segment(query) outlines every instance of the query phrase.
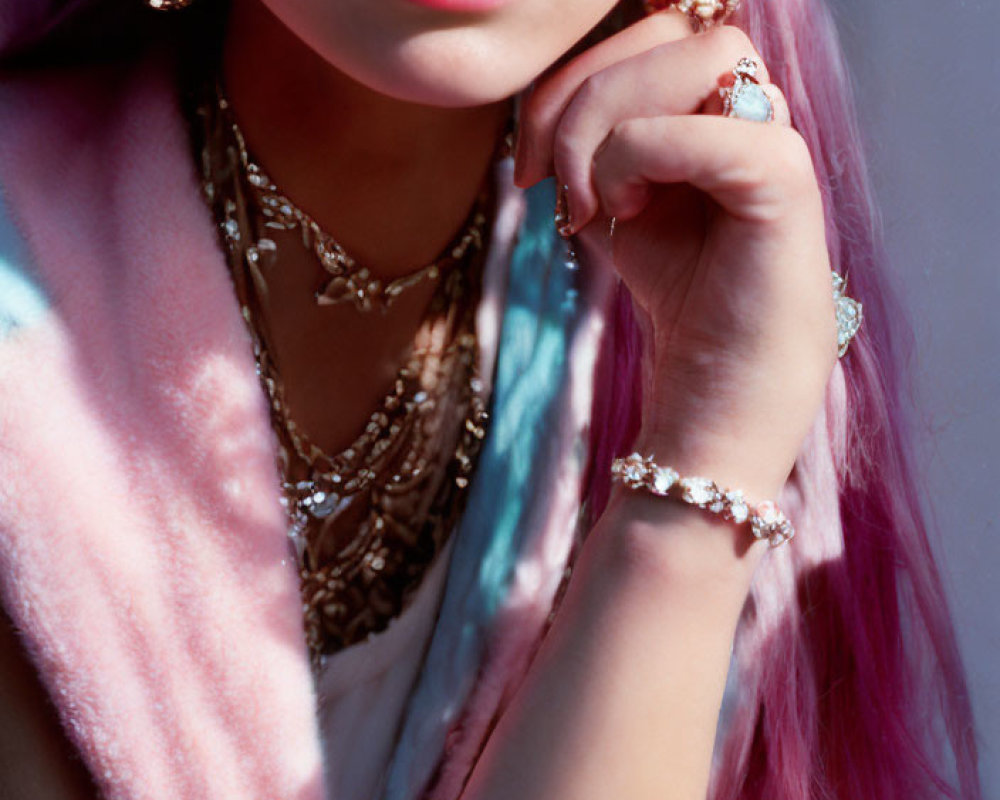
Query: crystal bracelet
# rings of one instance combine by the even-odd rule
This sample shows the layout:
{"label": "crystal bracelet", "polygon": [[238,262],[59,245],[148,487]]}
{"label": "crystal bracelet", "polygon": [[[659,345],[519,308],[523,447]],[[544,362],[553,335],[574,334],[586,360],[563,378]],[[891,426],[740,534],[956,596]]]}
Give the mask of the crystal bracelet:
{"label": "crystal bracelet", "polygon": [[776,547],[794,537],[794,528],[786,517],[771,500],[750,505],[741,491],[722,489],[713,481],[699,477],[681,477],[675,469],[656,464],[651,456],[643,456],[636,452],[624,458],[616,458],[612,464],[612,477],[630,489],[647,491],[655,495],[672,498],[719,515],[722,519],[740,524],[749,521],[754,536],[758,539],[767,539],[771,547]]}

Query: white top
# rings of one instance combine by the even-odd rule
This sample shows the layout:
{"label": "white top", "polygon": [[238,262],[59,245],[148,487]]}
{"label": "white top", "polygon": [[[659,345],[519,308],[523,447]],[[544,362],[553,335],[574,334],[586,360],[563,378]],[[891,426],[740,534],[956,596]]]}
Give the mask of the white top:
{"label": "white top", "polygon": [[381,794],[386,772],[403,719],[404,711],[428,647],[443,593],[455,531],[426,574],[409,606],[382,631],[327,658],[317,678],[318,711],[322,735],[329,800],[376,800]]}

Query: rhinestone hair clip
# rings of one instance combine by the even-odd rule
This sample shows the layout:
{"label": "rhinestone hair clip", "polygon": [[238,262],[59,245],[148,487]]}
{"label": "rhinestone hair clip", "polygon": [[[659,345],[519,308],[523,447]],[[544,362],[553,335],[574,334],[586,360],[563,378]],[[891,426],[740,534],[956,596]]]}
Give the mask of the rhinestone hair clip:
{"label": "rhinestone hair clip", "polygon": [[616,458],[612,464],[612,478],[631,489],[647,491],[655,495],[675,499],[719,515],[722,519],[739,524],[749,521],[754,538],[767,540],[772,548],[791,540],[795,532],[791,523],[772,501],[763,501],[751,506],[740,491],[720,488],[714,481],[699,477],[681,477],[675,469],[656,464],[651,456],[643,456],[637,452],[623,458]]}

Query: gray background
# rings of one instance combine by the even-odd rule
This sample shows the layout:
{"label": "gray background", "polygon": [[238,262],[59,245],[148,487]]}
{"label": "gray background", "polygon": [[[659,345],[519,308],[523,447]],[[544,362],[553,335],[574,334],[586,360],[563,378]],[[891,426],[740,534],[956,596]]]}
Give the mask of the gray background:
{"label": "gray background", "polygon": [[904,283],[918,340],[917,381],[924,419],[919,451],[929,464],[944,569],[977,714],[984,797],[1000,798],[1000,530],[1000,493],[997,482],[1000,462],[1000,354],[1000,188],[1000,2],[996,0],[831,0],[849,57],[892,260]]}

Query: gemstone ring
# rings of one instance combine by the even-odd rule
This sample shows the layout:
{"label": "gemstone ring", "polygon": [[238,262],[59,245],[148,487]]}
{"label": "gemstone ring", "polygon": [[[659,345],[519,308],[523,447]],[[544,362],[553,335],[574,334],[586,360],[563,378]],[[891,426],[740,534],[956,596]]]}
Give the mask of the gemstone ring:
{"label": "gemstone ring", "polygon": [[752,58],[742,58],[732,72],[736,79],[731,87],[724,87],[719,89],[724,105],[723,112],[724,116],[759,122],[772,122],[775,117],[773,105],[757,78],[759,66]]}

